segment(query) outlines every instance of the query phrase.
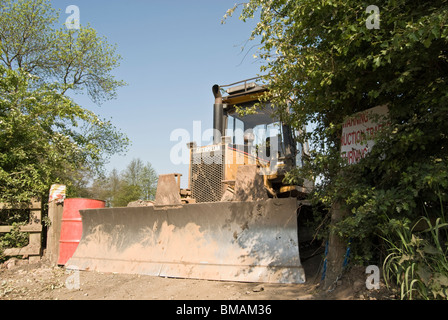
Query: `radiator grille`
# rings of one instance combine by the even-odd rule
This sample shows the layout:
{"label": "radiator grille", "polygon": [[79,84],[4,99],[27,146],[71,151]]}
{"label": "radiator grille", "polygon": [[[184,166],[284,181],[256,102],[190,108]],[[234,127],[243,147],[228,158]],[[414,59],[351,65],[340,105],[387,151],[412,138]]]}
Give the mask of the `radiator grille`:
{"label": "radiator grille", "polygon": [[205,152],[192,151],[191,168],[191,186],[192,198],[196,200],[197,203],[212,202],[217,202],[221,200],[224,192],[224,185],[222,182],[224,179],[224,154],[221,150]]}

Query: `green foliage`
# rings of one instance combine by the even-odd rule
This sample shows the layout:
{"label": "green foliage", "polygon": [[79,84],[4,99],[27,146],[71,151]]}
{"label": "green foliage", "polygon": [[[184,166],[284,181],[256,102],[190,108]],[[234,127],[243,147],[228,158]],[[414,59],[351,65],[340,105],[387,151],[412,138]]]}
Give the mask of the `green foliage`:
{"label": "green foliage", "polygon": [[0,225],[12,225],[15,223],[20,223],[29,219],[30,211],[29,209],[2,209],[0,212]]}
{"label": "green foliage", "polygon": [[127,183],[123,180],[119,190],[117,194],[114,195],[110,205],[113,207],[126,207],[130,202],[138,200],[142,200],[141,198],[141,194],[142,192],[140,187],[136,185],[131,185]]}
{"label": "green foliage", "polygon": [[26,224],[26,222],[19,223],[15,222],[12,225],[12,230],[8,233],[0,234],[0,262],[4,261],[7,257],[3,255],[4,249],[11,248],[21,248],[27,246],[29,242],[29,234],[24,232],[20,232],[20,227]]}
{"label": "green foliage", "polygon": [[133,201],[142,200],[146,201],[155,199],[158,177],[159,176],[148,161],[145,165],[141,159],[133,159],[124,171],[120,173],[115,169],[112,170],[107,177],[95,180],[92,185],[89,192],[92,197],[106,200],[108,205],[114,207],[122,207]]}
{"label": "green foliage", "polygon": [[22,71],[18,72],[6,68],[0,65],[0,142],[0,201],[12,203],[27,201],[31,198],[47,192],[51,184],[59,182],[70,184],[68,178],[72,172],[87,168],[91,170],[99,170],[110,155],[122,150],[127,145],[128,140],[112,126],[110,122],[101,120],[97,115],[79,106],[71,99],[64,95],[57,92],[58,85],[39,85],[36,77]]}
{"label": "green foliage", "polygon": [[[448,224],[438,217],[434,224],[428,217],[422,217],[411,229],[409,220],[401,221],[394,219],[389,219],[389,226],[393,232],[393,237],[385,238],[388,245],[388,255],[384,262],[383,268],[384,278],[388,286],[394,283],[399,289],[400,295],[400,299],[441,299],[445,300],[448,299],[448,260],[447,256],[448,238]],[[423,222],[428,228],[420,232],[415,230],[419,222]]]}
{"label": "green foliage", "polygon": [[21,223],[13,223],[12,226],[12,230],[4,235],[1,240],[0,247],[7,248],[19,248],[24,247],[28,245],[29,238],[28,233],[22,232],[21,233],[20,228],[26,224],[25,222]]}
{"label": "green foliage", "polygon": [[[435,1],[422,3],[405,1],[383,1],[380,5],[381,29],[367,29],[366,22],[368,15],[365,10],[371,2],[338,0],[283,1],[279,0],[269,1],[253,0],[243,5],[240,19],[245,20],[254,17],[258,11],[260,19],[250,38],[260,41],[258,56],[265,62],[260,71],[270,73],[265,77],[271,88],[269,98],[281,108],[285,108],[285,101],[290,101],[289,107],[292,111],[291,122],[300,128],[309,123],[315,123],[315,130],[309,134],[319,148],[323,142],[327,148],[332,147],[338,148],[338,137],[344,117],[369,108],[387,103],[396,120],[407,121],[415,115],[419,116],[430,109],[434,119],[446,112],[446,84],[447,58],[445,50],[447,31],[445,27],[448,10],[445,1]],[[227,13],[234,13],[235,7]]]}
{"label": "green foliage", "polygon": [[80,30],[67,29],[55,26],[59,18],[59,12],[52,8],[49,0],[2,0],[0,4],[0,62],[9,69],[14,70],[21,69],[26,72],[38,76],[41,83],[59,83],[59,93],[65,93],[69,88],[77,92],[86,92],[94,102],[98,103],[115,97],[117,89],[125,84],[121,81],[115,80],[111,72],[119,66],[120,56],[116,54],[116,47],[109,45],[104,37],[100,37],[93,28],[81,26]]}
{"label": "green foliage", "polygon": [[[352,239],[353,253],[366,262],[373,257],[372,240],[378,235],[389,238],[398,230],[386,235],[390,216],[397,221],[415,221],[426,214],[441,218],[440,205],[446,212],[448,184],[448,128],[446,124],[448,89],[447,77],[448,67],[448,27],[448,4],[446,0],[424,1],[389,0],[376,3],[351,0],[270,0],[252,0],[228,10],[225,19],[241,8],[240,19],[244,21],[255,17],[259,20],[251,35],[251,40],[259,42],[256,56],[264,62],[261,71],[270,90],[266,97],[281,111],[284,121],[299,129],[311,123],[314,130],[301,137],[311,141],[311,156],[303,168],[295,173],[299,176],[317,179],[317,186],[311,196],[314,203],[324,204],[329,210],[334,202],[342,202],[351,213],[331,229],[347,239]],[[389,110],[390,124],[376,139],[376,143],[370,154],[357,165],[344,166],[339,155],[343,119],[355,113],[387,103]],[[365,10],[371,4],[377,4],[380,11],[380,29],[369,29],[366,24],[370,14]]]}
{"label": "green foliage", "polygon": [[79,176],[85,172],[99,173],[112,154],[124,151],[129,143],[128,139],[113,126],[111,122],[102,119],[92,112],[80,106],[72,99],[67,96],[68,91],[85,92],[97,103],[115,97],[117,88],[123,85],[123,82],[115,80],[111,73],[119,64],[120,56],[115,53],[116,48],[108,44],[106,39],[99,37],[94,29],[88,27],[75,30],[54,27],[60,16],[47,0],[5,0],[0,2],[0,189],[0,201],[11,203],[19,203],[47,193],[52,183],[64,183],[71,189],[76,188]]}

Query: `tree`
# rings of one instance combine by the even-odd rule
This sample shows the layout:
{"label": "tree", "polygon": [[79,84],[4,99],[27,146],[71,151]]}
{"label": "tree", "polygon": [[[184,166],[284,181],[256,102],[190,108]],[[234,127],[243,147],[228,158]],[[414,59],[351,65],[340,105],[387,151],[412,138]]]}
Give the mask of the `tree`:
{"label": "tree", "polygon": [[130,186],[135,186],[138,188],[139,192],[138,198],[133,200],[154,200],[157,184],[158,177],[155,170],[153,169],[151,164],[148,161],[145,166],[141,159],[133,159],[129,164],[126,169],[123,173],[123,180]]}
{"label": "tree", "polygon": [[151,200],[151,201],[155,200],[156,192],[157,190],[158,176],[155,170],[149,162],[142,169],[140,184],[141,182],[142,196],[142,200],[147,200],[145,201]]}
{"label": "tree", "polygon": [[149,201],[155,199],[158,177],[156,172],[152,167],[152,166],[148,161],[145,165],[143,161],[137,158],[132,160],[124,171],[120,173],[114,168],[105,179],[96,179],[90,188],[90,192],[92,197],[106,200],[111,207],[118,207],[127,206],[129,202],[140,200]]}
{"label": "tree", "polygon": [[114,168],[107,176],[105,175],[95,178],[89,187],[86,186],[84,190],[88,191],[89,198],[100,199],[106,201],[106,206],[111,206],[113,201],[119,193],[121,188],[121,178],[119,172]]}
{"label": "tree", "polygon": [[0,4],[0,195],[0,201],[7,202],[26,201],[33,197],[44,195],[52,183],[64,183],[70,186],[75,184],[76,176],[85,171],[98,173],[111,155],[125,150],[129,142],[127,138],[114,127],[110,121],[105,121],[89,110],[83,108],[67,95],[69,90],[84,91],[97,103],[113,98],[117,90],[123,83],[114,79],[110,72],[118,66],[119,57],[105,39],[97,36],[95,30],[83,27],[79,30],[55,29],[54,24],[58,18],[58,14],[51,6],[49,1],[42,0],[32,1],[22,1],[2,0]]}
{"label": "tree", "polygon": [[27,201],[48,191],[51,184],[60,182],[70,184],[70,180],[74,173],[87,170],[100,170],[107,159],[110,155],[120,151],[127,145],[127,138],[115,130],[110,122],[101,120],[98,116],[74,103],[71,99],[62,94],[56,92],[54,85],[44,85],[40,86],[36,84],[36,77],[24,72],[9,70],[0,65],[0,142],[0,200],[4,202],[16,202]]}
{"label": "tree", "polygon": [[[266,63],[260,68],[271,91],[266,97],[279,107],[282,120],[299,128],[313,122],[316,129],[305,136],[313,142],[314,151],[306,169],[322,179],[313,195],[315,200],[323,202],[332,214],[331,233],[341,244],[352,238],[352,252],[363,256],[364,261],[372,259],[372,234],[388,235],[390,219],[414,219],[428,211],[440,217],[447,208],[447,147],[448,131],[445,123],[447,111],[447,73],[448,69],[447,34],[448,5],[446,0],[425,1],[385,0],[376,7],[379,17],[372,11],[371,2],[348,0],[303,1],[299,0],[252,0],[242,5],[241,20],[259,17],[259,21],[253,31],[251,39],[260,41],[257,56]],[[377,139],[376,144],[371,153],[357,165],[345,166],[339,157],[341,128],[344,118],[359,111],[385,104],[389,107],[390,124]],[[345,250],[333,250],[339,258],[329,268],[335,271],[328,283],[333,282],[340,272],[340,256]],[[226,18],[234,13],[238,5],[226,12]],[[372,20],[378,23],[372,29]],[[283,101],[290,101],[287,107]]]}
{"label": "tree", "polygon": [[109,45],[106,38],[100,37],[94,29],[89,27],[82,27],[78,30],[63,27],[58,29],[54,26],[59,17],[59,13],[51,7],[50,1],[44,0],[1,0],[0,5],[0,60],[6,68],[13,70],[20,69],[28,73],[38,76],[41,83],[57,83],[61,86],[57,89],[63,94],[71,89],[77,92],[86,92],[94,102],[98,103],[115,97],[117,88],[125,84],[115,79],[110,73],[118,67],[121,56],[115,53],[117,47]]}
{"label": "tree", "polygon": [[111,202],[111,206],[114,207],[125,207],[131,202],[135,201],[140,200],[140,196],[141,192],[140,188],[136,185],[130,185],[125,182],[126,181],[121,181],[121,186],[118,193],[116,194],[115,195]]}

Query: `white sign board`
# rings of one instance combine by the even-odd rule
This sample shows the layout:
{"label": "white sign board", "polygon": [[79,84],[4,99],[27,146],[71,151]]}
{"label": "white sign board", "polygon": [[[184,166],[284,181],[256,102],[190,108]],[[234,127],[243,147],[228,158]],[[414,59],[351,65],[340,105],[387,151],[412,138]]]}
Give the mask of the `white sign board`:
{"label": "white sign board", "polygon": [[358,113],[346,119],[343,124],[341,143],[341,156],[346,160],[348,164],[352,164],[356,163],[370,151],[374,144],[375,133],[387,124],[385,120],[388,114],[388,106],[378,106]]}

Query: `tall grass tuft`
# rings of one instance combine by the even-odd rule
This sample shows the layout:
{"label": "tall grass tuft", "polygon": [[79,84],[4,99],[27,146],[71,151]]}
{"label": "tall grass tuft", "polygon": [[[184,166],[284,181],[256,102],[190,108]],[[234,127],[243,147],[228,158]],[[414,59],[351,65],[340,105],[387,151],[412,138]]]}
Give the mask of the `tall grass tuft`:
{"label": "tall grass tuft", "polygon": [[[383,264],[383,274],[385,282],[389,288],[393,282],[397,287],[400,294],[400,299],[404,300],[423,299],[429,300],[448,299],[448,261],[447,257],[448,225],[446,221],[442,205],[442,210],[439,218],[431,220],[429,217],[421,217],[412,227],[409,220],[402,221],[394,219],[389,219],[389,224],[392,228],[394,236],[382,237],[386,242],[388,249],[388,254]],[[416,227],[423,225],[425,226],[422,230]]]}

